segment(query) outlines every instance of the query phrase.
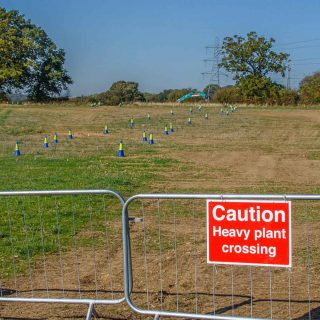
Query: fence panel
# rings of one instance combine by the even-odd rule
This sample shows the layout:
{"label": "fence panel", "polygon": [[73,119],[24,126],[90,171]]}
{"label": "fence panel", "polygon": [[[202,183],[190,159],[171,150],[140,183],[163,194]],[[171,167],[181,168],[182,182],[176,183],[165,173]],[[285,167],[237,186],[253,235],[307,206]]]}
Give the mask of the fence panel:
{"label": "fence panel", "polygon": [[[131,308],[138,313],[146,315],[176,317],[210,319],[271,319],[320,319],[320,195],[192,195],[146,194],[132,197],[124,205],[123,214],[125,233],[129,232],[127,209],[130,214],[143,219],[142,223],[130,226],[130,237],[123,238],[123,242],[131,241],[131,254],[127,251],[128,245],[124,245],[126,280],[126,299]],[[224,265],[208,265],[206,258],[206,199],[263,200],[292,200],[292,268]],[[130,294],[128,266],[131,260],[132,266],[132,291]]]}
{"label": "fence panel", "polygon": [[122,247],[122,226],[121,215],[124,199],[118,193],[108,190],[67,190],[63,191],[0,192],[0,301],[32,302],[73,303],[87,304],[89,306],[87,318],[91,317],[94,304],[116,304],[124,301]]}

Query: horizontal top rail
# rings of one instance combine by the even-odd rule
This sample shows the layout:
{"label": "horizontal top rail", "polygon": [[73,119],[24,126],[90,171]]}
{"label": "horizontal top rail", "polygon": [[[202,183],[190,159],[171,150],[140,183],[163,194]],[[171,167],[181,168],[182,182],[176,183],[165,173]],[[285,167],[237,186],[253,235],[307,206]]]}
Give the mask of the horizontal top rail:
{"label": "horizontal top rail", "polygon": [[[53,303],[74,304],[106,304],[106,300],[91,298],[93,299],[85,299],[57,298],[37,298],[33,297],[31,298],[9,297],[0,297],[0,301],[7,302],[13,301],[16,302],[37,303]],[[107,300],[107,304],[119,304],[125,301],[124,297],[120,299],[111,300]]]}
{"label": "horizontal top rail", "polygon": [[289,200],[320,200],[320,194],[282,194],[284,195],[278,194],[164,194],[160,193],[158,194],[140,194],[133,196],[128,199],[127,203],[129,203],[135,199],[142,199],[140,198],[147,199],[199,199],[222,200]]}
{"label": "horizontal top rail", "polygon": [[[161,193],[157,194],[138,194],[133,196],[128,199],[128,203],[135,199],[143,198],[146,199],[200,199],[233,200],[237,200],[241,199],[246,200],[320,200],[320,194],[249,194],[174,194],[166,194]],[[124,199],[118,192],[112,190],[104,189],[87,189],[82,190],[33,190],[11,191],[0,191],[0,196],[35,196],[58,195],[82,195],[91,194],[95,195],[102,194],[111,194]]]}
{"label": "horizontal top rail", "polygon": [[34,190],[26,191],[28,190],[22,191],[0,191],[0,196],[38,196],[59,195],[85,195],[92,194],[90,195],[106,194],[110,194],[115,196],[119,199],[120,199],[123,204],[125,200],[118,192],[112,190],[104,189],[89,189],[87,190]]}

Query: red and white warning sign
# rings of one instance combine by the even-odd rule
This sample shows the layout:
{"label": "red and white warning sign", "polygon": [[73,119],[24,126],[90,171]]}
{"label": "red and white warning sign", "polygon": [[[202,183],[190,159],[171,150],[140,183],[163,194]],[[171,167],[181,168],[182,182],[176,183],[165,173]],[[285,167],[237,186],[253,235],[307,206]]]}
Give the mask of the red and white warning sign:
{"label": "red and white warning sign", "polygon": [[233,201],[225,201],[207,200],[207,262],[214,264],[229,264],[252,265],[286,267],[291,267],[291,202],[283,201],[243,201],[239,200]]}

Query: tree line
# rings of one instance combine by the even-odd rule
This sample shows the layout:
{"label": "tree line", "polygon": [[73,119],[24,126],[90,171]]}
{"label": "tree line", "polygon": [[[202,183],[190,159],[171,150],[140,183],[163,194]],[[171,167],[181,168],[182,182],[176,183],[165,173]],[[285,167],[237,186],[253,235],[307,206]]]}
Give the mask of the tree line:
{"label": "tree line", "polygon": [[[220,87],[215,84],[210,84],[202,89],[209,97],[209,101],[218,102],[268,104],[277,104],[320,103],[320,71],[302,79],[299,88],[295,90],[291,90],[272,80],[272,75],[280,74],[283,78],[288,70],[290,59],[289,54],[282,52],[275,52],[273,49],[275,41],[273,38],[268,39],[253,32],[249,32],[245,37],[237,35],[224,38],[221,50],[222,60],[219,65],[231,75],[235,83],[231,86]],[[65,60],[65,52],[56,45],[48,36],[43,29],[33,24],[16,10],[7,11],[0,7],[0,100],[4,100],[7,95],[13,92],[22,92],[32,101],[47,101],[65,98],[72,80],[64,66]],[[83,97],[74,98],[71,100],[98,104],[115,105],[140,101],[153,102],[173,102],[185,94],[197,90],[193,88],[173,89],[166,89],[159,93],[141,93],[138,82],[128,81],[117,81],[108,89],[101,93]]]}
{"label": "tree line", "polygon": [[[279,84],[266,81],[266,83],[258,84],[261,89],[261,85],[267,85],[263,92],[257,89],[257,95],[248,95],[247,91],[235,84],[221,87],[216,84],[208,84],[202,91],[206,93],[209,98],[209,102],[216,103],[233,103],[256,104],[281,105],[316,104],[320,104],[320,71],[310,76],[305,77],[302,81],[298,90],[287,89]],[[101,93],[88,96],[83,96],[69,99],[76,103],[87,103],[94,106],[99,105],[118,105],[139,102],[161,103],[170,102],[176,102],[177,99],[188,93],[199,90],[193,88],[173,89],[166,89],[158,93],[139,92],[139,84],[136,82],[117,81],[107,90]],[[204,100],[198,97],[187,100],[181,103],[200,102]],[[248,89],[251,90],[250,86]]]}
{"label": "tree line", "polygon": [[[112,84],[111,87],[104,92],[97,94],[92,95],[79,97],[72,99],[73,101],[90,103],[92,104],[115,105],[131,103],[136,102],[153,102],[157,103],[170,102],[175,102],[181,97],[186,94],[197,90],[192,88],[176,89],[172,89],[164,90],[159,93],[151,93],[145,92],[143,93],[139,91],[139,83],[130,81],[127,82],[122,80],[123,81],[118,81]],[[201,98],[197,98],[194,100],[202,100]]]}

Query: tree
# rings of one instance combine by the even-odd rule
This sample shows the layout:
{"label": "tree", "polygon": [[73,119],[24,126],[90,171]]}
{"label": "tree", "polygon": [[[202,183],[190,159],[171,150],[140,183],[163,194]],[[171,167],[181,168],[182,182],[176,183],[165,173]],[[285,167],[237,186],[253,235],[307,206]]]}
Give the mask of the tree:
{"label": "tree", "polygon": [[320,103],[320,72],[317,72],[310,76],[306,76],[305,79],[304,77],[300,83],[300,85],[299,89],[301,101],[304,103]]}
{"label": "tree", "polygon": [[169,95],[175,90],[173,89],[166,89],[164,90],[157,95],[158,96],[157,99],[158,101],[156,102],[165,102],[169,101]]}
{"label": "tree", "polygon": [[222,52],[223,57],[220,65],[230,72],[234,74],[234,81],[249,76],[253,76],[262,78],[266,77],[269,73],[279,73],[284,77],[287,66],[289,54],[281,52],[277,53],[271,50],[271,49],[275,41],[272,37],[269,41],[262,37],[258,37],[257,32],[251,32],[247,34],[247,39],[237,35],[233,37],[227,37],[223,39]]}
{"label": "tree", "polygon": [[220,66],[233,74],[233,79],[236,80],[236,85],[242,90],[245,97],[250,98],[256,98],[259,100],[267,98],[271,90],[278,86],[272,81],[268,75],[271,73],[279,73],[284,77],[288,62],[289,54],[281,52],[277,53],[271,49],[275,41],[272,37],[268,40],[263,37],[258,37],[257,32],[251,32],[247,34],[247,39],[237,35],[233,37],[226,37],[223,42],[222,49],[222,53],[223,57]]}
{"label": "tree", "polygon": [[277,91],[283,88],[283,86],[271,81],[271,79],[267,77],[262,77],[250,75],[239,80],[237,86],[240,90],[243,97],[247,102],[254,103],[260,103],[267,102],[270,98],[275,96]]}
{"label": "tree", "polygon": [[155,96],[155,94],[149,93],[148,92],[144,92],[143,95],[146,102],[152,102]]}
{"label": "tree", "polygon": [[295,90],[283,88],[277,93],[279,93],[279,97],[277,103],[277,104],[286,105],[297,105],[300,99],[298,92]]}
{"label": "tree", "polygon": [[214,96],[213,99],[214,102],[225,103],[223,102],[232,103],[239,103],[243,102],[243,98],[238,87],[230,85],[220,88],[216,91]]}
{"label": "tree", "polygon": [[36,101],[47,100],[55,96],[59,96],[63,91],[67,91],[68,89],[67,85],[73,83],[63,66],[65,61],[65,53],[62,49],[58,49],[54,43],[49,39],[45,33],[41,30],[39,33],[39,38],[38,43],[40,43],[38,50],[38,57],[34,62],[31,80],[26,91],[31,99]]}
{"label": "tree", "polygon": [[98,98],[100,100],[105,104],[112,105],[117,105],[121,103],[131,103],[137,101],[145,101],[145,99],[143,95],[138,89],[139,84],[135,82],[118,81],[114,83],[113,83],[109,90],[99,95]]}
{"label": "tree", "polygon": [[143,101],[144,99],[143,95],[138,89],[139,84],[136,82],[116,81],[118,82],[113,83],[109,90],[110,93],[118,97],[120,102],[126,102]]}
{"label": "tree", "polygon": [[65,54],[63,50],[58,48],[42,29],[34,25],[16,10],[8,11],[0,7],[0,92],[10,93],[13,90],[17,90],[21,89],[28,93],[29,97],[34,100],[45,100],[59,95],[62,91],[67,89],[67,85],[73,83],[63,66],[65,61]]}
{"label": "tree", "polygon": [[29,58],[31,53],[30,50],[30,42],[27,40],[29,35],[32,31],[29,23],[23,19],[23,17],[19,15],[17,11],[12,11],[6,12],[6,10],[0,7],[0,92],[10,92],[11,88],[21,88],[26,83],[29,69],[33,64]]}

